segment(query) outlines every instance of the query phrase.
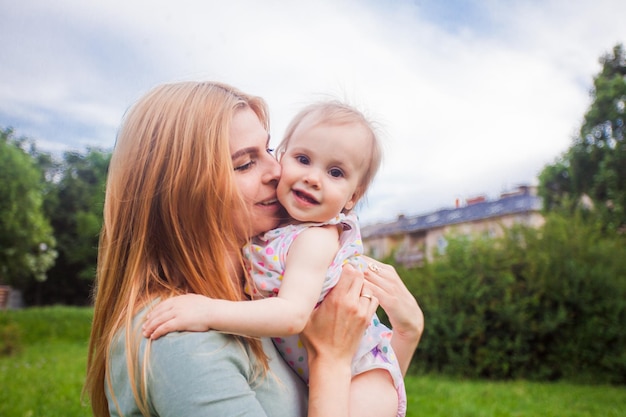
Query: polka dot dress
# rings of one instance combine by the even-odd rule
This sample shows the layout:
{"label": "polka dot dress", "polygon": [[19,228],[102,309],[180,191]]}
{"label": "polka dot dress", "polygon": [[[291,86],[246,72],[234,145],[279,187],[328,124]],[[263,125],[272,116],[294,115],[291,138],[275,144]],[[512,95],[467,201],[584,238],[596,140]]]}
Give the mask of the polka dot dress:
{"label": "polka dot dress", "polygon": [[[289,225],[272,230],[256,238],[243,249],[249,271],[257,288],[246,288],[246,292],[254,298],[272,297],[277,295],[282,282],[285,269],[285,262],[289,247],[301,232],[309,227],[329,225],[341,225],[340,248],[327,272],[318,302],[322,301],[330,289],[334,287],[340,277],[343,265],[348,262],[360,270],[364,270],[366,264],[362,257],[363,248],[356,216],[341,214],[325,224],[311,223]],[[390,372],[400,396],[400,402],[406,402],[401,371],[390,343],[392,334],[391,330],[379,321],[378,317],[374,315],[362,339],[361,343],[352,363],[353,376],[373,369],[386,369]],[[308,383],[308,372],[306,351],[297,335],[289,337],[273,338],[274,342],[285,361]]]}

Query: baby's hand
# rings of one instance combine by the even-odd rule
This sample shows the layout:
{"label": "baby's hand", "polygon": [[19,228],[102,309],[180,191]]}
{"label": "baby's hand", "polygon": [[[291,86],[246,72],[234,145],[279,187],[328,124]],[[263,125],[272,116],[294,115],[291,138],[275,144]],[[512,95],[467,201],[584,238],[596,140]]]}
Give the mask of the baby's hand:
{"label": "baby's hand", "polygon": [[211,305],[213,300],[207,297],[195,294],[186,294],[164,300],[155,306],[146,317],[146,321],[142,326],[143,336],[154,340],[172,331],[196,331],[198,332],[210,330],[209,318],[211,317]]}

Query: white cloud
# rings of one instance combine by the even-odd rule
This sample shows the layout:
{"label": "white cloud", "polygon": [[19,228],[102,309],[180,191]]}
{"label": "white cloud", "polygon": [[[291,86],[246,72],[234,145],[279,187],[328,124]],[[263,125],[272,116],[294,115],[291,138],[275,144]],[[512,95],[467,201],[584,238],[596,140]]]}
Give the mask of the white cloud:
{"label": "white cloud", "polygon": [[[599,56],[626,38],[626,3],[617,0],[575,1],[560,0],[463,3],[463,11],[445,10],[458,4],[424,1],[293,1],[120,1],[83,2],[78,0],[32,1],[5,5],[6,23],[0,30],[7,58],[0,68],[0,124],[19,121],[16,131],[34,132],[44,145],[57,149],[62,139],[71,148],[87,143],[112,146],[117,125],[131,101],[156,84],[184,79],[217,79],[266,98],[271,108],[273,137],[277,140],[297,108],[324,93],[346,98],[368,112],[385,127],[386,160],[361,213],[364,222],[393,218],[399,213],[418,214],[453,204],[455,198],[483,193],[495,195],[506,188],[533,181],[539,170],[566,149],[589,103],[588,94]],[[92,128],[80,134],[77,125]]]}

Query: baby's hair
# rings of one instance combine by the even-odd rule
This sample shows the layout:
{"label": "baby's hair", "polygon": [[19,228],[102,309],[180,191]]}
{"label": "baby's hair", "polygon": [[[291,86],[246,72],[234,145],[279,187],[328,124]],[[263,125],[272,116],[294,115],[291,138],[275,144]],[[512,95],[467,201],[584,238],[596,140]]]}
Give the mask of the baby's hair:
{"label": "baby's hair", "polygon": [[[324,124],[344,125],[351,124],[357,124],[365,128],[369,134],[365,139],[369,139],[371,152],[367,169],[362,177],[356,193],[357,197],[357,201],[361,199],[371,184],[381,164],[383,152],[379,135],[372,121],[367,118],[363,113],[354,107],[338,100],[324,100],[308,105],[297,114],[292,120],[287,128],[283,139],[276,149],[276,155],[280,159],[285,152],[295,131],[302,122],[306,120],[311,122],[310,128]],[[356,152],[362,152],[365,146],[354,150]]]}

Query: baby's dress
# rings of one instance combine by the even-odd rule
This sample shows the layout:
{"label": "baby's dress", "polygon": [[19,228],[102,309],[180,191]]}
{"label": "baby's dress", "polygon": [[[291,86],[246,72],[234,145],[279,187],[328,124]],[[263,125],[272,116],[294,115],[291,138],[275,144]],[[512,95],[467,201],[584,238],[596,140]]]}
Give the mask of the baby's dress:
{"label": "baby's dress", "polygon": [[[271,230],[263,235],[255,237],[243,250],[251,276],[257,288],[246,288],[246,292],[254,298],[272,297],[277,295],[283,278],[288,250],[300,232],[310,227],[329,225],[340,225],[340,247],[332,263],[327,271],[318,303],[322,301],[325,296],[336,284],[340,277],[343,265],[349,263],[362,272],[367,266],[361,255],[363,250],[360,232],[355,214],[340,215],[326,223],[305,223],[286,226]],[[399,395],[399,409],[398,416],[404,415],[406,408],[406,398],[402,374],[391,344],[392,331],[379,321],[378,317],[374,314],[352,362],[352,376],[374,369],[386,369],[391,375]],[[306,352],[298,335],[274,339],[275,345],[288,364],[308,383],[309,374]]]}

